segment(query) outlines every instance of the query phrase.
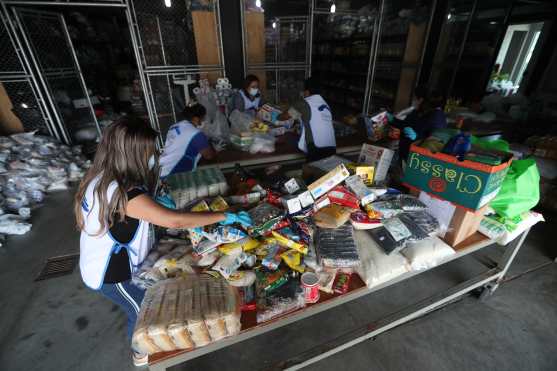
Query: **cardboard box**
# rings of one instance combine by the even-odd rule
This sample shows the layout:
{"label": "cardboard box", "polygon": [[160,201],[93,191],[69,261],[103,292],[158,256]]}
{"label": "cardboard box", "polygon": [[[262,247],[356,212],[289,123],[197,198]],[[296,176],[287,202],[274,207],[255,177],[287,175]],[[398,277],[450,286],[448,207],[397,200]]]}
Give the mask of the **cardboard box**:
{"label": "cardboard box", "polygon": [[290,214],[294,214],[302,210],[302,207],[300,201],[297,196],[293,195],[287,195],[283,197],[281,197],[281,202],[284,207],[288,212]]}
{"label": "cardboard box", "polygon": [[465,240],[477,232],[486,207],[476,211],[471,211],[461,207],[456,206],[450,202],[430,195],[424,192],[420,192],[419,196],[419,200],[425,204],[428,208],[427,212],[436,218],[439,222],[441,231],[447,231],[438,236],[453,247]]}
{"label": "cardboard box", "polygon": [[415,188],[473,211],[479,209],[484,206],[496,196],[506,175],[513,156],[509,154],[505,162],[497,166],[493,166],[467,160],[460,161],[455,157],[441,153],[433,153],[424,148],[412,144],[406,166],[404,170],[403,184],[411,188]]}
{"label": "cardboard box", "polygon": [[308,189],[315,200],[324,195],[336,186],[342,182],[349,176],[349,172],[343,164],[341,164],[308,186]]}
{"label": "cardboard box", "polygon": [[394,151],[389,149],[364,143],[362,146],[358,161],[359,163],[366,164],[374,166],[374,182],[380,182],[385,181],[392,159],[394,155]]}
{"label": "cardboard box", "polygon": [[442,239],[449,245],[454,247],[477,232],[487,206],[475,211],[471,211],[457,206],[451,220],[448,231],[445,234]]}
{"label": "cardboard box", "polygon": [[305,191],[299,194],[298,193],[298,198],[300,201],[302,208],[305,208],[313,204],[314,202],[314,200],[312,196],[310,191]]}
{"label": "cardboard box", "polygon": [[345,158],[335,155],[310,163],[304,164],[303,169],[303,178],[307,181],[311,181],[315,180],[331,171],[341,164],[347,165],[353,162]]}

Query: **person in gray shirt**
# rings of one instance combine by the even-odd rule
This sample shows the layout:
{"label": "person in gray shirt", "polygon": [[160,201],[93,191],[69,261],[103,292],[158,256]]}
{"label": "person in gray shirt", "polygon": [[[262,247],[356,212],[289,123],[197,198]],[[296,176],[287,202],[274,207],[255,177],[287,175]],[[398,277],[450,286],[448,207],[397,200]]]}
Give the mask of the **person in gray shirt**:
{"label": "person in gray shirt", "polygon": [[241,112],[245,112],[253,115],[254,116],[262,105],[261,94],[259,90],[259,79],[254,75],[247,75],[244,81],[243,87],[235,94],[232,100],[232,106],[230,112],[234,111],[236,109]]}

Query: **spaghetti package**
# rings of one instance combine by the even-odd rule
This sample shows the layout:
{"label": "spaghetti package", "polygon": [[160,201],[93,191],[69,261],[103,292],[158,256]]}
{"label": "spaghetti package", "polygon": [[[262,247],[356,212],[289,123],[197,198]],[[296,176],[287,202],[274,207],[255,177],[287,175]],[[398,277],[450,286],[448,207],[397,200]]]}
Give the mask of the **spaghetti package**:
{"label": "spaghetti package", "polygon": [[353,227],[348,224],[335,229],[330,229],[318,228],[316,235],[317,254],[320,262],[323,266],[331,268],[351,268],[359,265],[359,257],[357,248],[354,240]]}

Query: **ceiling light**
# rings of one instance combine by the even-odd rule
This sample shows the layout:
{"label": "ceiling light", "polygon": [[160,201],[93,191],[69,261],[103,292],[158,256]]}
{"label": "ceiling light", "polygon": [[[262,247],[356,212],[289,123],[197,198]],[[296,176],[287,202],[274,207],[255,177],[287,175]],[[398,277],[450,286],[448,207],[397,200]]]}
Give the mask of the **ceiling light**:
{"label": "ceiling light", "polygon": [[166,7],[170,8],[172,4],[171,5],[171,0],[164,0],[164,3]]}
{"label": "ceiling light", "polygon": [[450,14],[449,12],[447,15],[447,20],[450,20],[452,16],[451,12]]}
{"label": "ceiling light", "polygon": [[336,6],[334,2],[333,2],[330,8],[330,13],[335,13],[336,11]]}
{"label": "ceiling light", "polygon": [[255,6],[260,8],[262,7],[262,3],[261,0],[256,0],[255,2]]}
{"label": "ceiling light", "polygon": [[29,106],[25,103],[21,103],[21,105],[20,106],[25,109],[29,108]]}
{"label": "ceiling light", "polygon": [[277,23],[276,25],[276,21],[273,21],[272,24],[272,28],[275,29],[276,29]]}

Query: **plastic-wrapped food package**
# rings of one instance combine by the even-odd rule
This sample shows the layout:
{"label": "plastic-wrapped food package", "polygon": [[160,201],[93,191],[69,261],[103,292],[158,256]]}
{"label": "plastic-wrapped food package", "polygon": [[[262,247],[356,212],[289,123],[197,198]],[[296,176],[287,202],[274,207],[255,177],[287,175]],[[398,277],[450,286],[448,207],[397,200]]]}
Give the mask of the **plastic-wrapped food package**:
{"label": "plastic-wrapped food package", "polygon": [[402,254],[407,258],[410,265],[413,270],[419,270],[428,269],[434,267],[450,256],[455,254],[455,251],[447,244],[437,237],[433,237],[417,242],[408,244],[406,248],[402,250]]}
{"label": "plastic-wrapped food package", "polygon": [[297,281],[290,281],[283,285],[271,294],[264,297],[260,297],[257,304],[257,322],[260,323],[267,321],[295,310],[305,307],[305,299],[304,292]]}
{"label": "plastic-wrapped food package", "polygon": [[263,134],[256,134],[252,143],[249,148],[249,152],[252,154],[259,153],[271,153],[275,151],[275,140],[274,136]]}
{"label": "plastic-wrapped food package", "polygon": [[224,280],[205,275],[199,276],[189,275],[182,279],[165,280],[148,289],[142,303],[132,340],[133,348],[141,352],[148,354],[179,349],[186,349],[202,346],[225,337],[237,334],[240,330],[240,316],[237,294]]}
{"label": "plastic-wrapped food package", "polygon": [[323,266],[333,268],[345,268],[354,267],[359,265],[359,257],[356,245],[354,239],[354,231],[352,226],[348,224],[335,229],[329,229],[319,228],[316,233],[316,239],[317,253],[320,262]]}
{"label": "plastic-wrapped food package", "polygon": [[530,228],[539,222],[545,220],[542,214],[532,211],[528,211],[514,218],[505,220],[501,217],[498,221],[495,216],[488,216],[483,218],[478,229],[479,232],[494,240],[501,245],[506,245],[512,241],[528,228]]}
{"label": "plastic-wrapped food package", "polygon": [[358,247],[361,264],[355,270],[366,284],[369,289],[393,279],[409,271],[409,266],[404,256],[397,252],[387,255],[375,242],[367,231],[354,231],[355,239]]}
{"label": "plastic-wrapped food package", "polygon": [[242,230],[229,226],[218,226],[216,227],[211,227],[203,231],[203,235],[209,240],[216,243],[222,244],[236,242],[248,236]]}
{"label": "plastic-wrapped food package", "polygon": [[262,235],[271,230],[277,224],[282,220],[284,216],[284,212],[278,208],[266,202],[263,202],[248,211],[248,213],[253,223],[253,227],[249,228],[250,235]]}
{"label": "plastic-wrapped food package", "polygon": [[318,227],[323,228],[329,228],[333,229],[341,226],[345,224],[350,218],[350,213],[354,210],[347,208],[334,204],[332,204],[319,210],[313,217],[315,223]]}
{"label": "plastic-wrapped food package", "polygon": [[411,234],[406,240],[406,242],[416,242],[428,238],[429,234],[417,223],[410,217],[405,213],[404,213],[393,219],[399,219],[410,232]]}
{"label": "plastic-wrapped food package", "polygon": [[434,235],[440,232],[440,226],[439,222],[436,218],[425,211],[412,211],[410,212],[405,212],[404,215],[411,220],[420,227],[423,231],[429,235]]}
{"label": "plastic-wrapped food package", "polygon": [[24,218],[18,215],[6,214],[0,216],[0,234],[17,235],[23,235],[31,230],[32,224],[26,222]]}

